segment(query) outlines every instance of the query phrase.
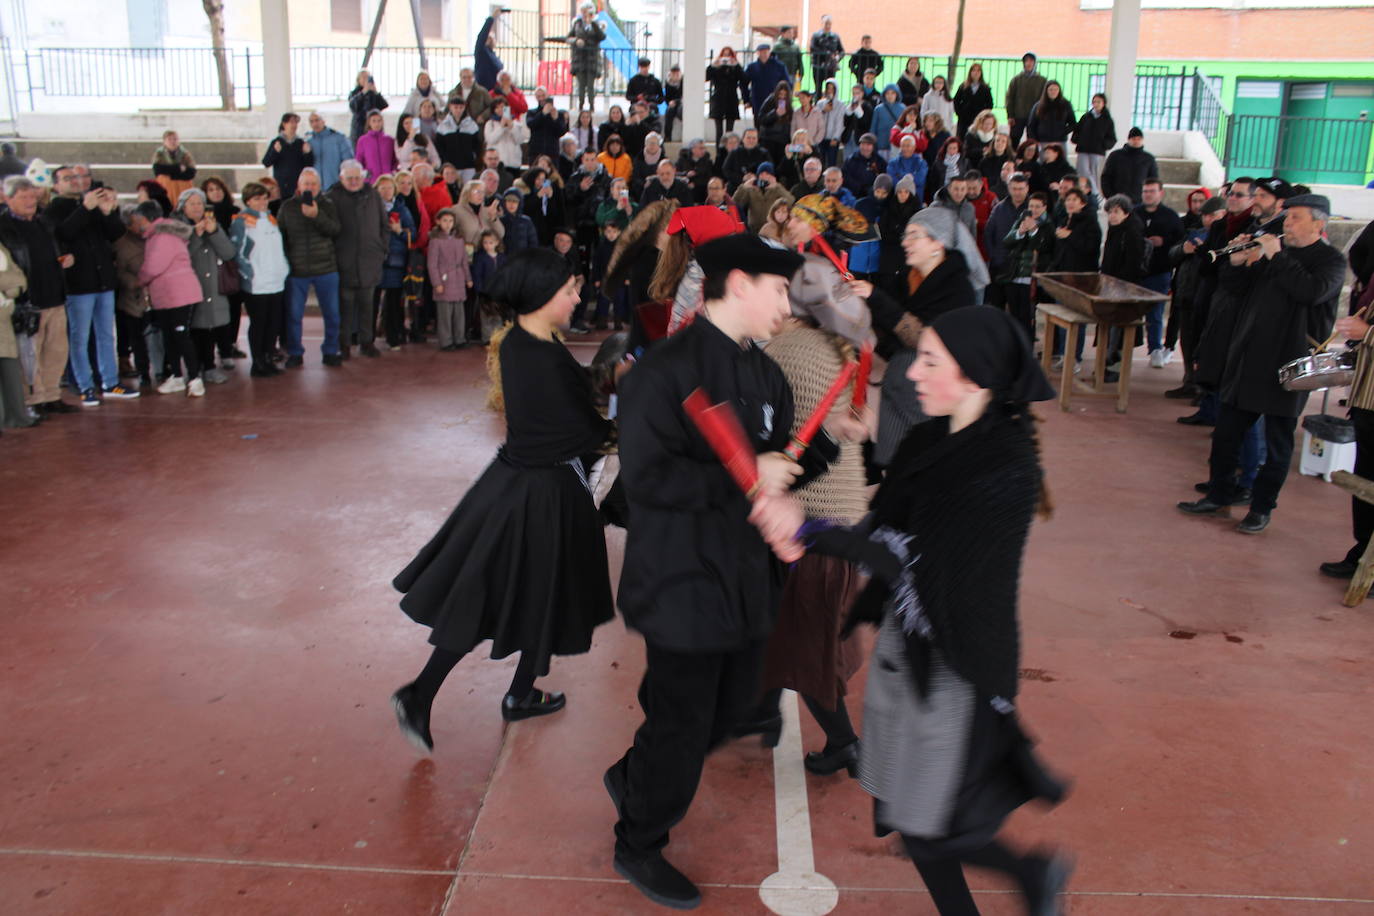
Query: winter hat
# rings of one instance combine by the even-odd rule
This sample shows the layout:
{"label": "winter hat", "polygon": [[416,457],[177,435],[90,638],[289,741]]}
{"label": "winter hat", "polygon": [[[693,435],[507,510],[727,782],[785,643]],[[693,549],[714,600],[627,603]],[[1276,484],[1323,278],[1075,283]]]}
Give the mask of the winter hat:
{"label": "winter hat", "polygon": [[523,202],[524,194],[519,188],[512,186],[505,191],[502,195],[503,199],[514,196],[518,200]]}
{"label": "winter hat", "polygon": [[773,174],[776,178],[776,173],[774,165],[771,161],[763,161],[756,167],[755,174],[759,176],[765,173]]}
{"label": "winter hat", "polygon": [[[904,190],[912,195],[916,195],[916,188],[913,176],[909,173],[902,176],[896,185],[896,191]],[[883,175],[879,177],[888,177],[890,182],[890,176]]]}
{"label": "winter hat", "polygon": [[[893,190],[893,181],[890,175],[886,173],[882,173],[875,177],[873,186],[874,190],[881,189],[891,193]],[[914,189],[914,180],[912,186]],[[911,176],[904,176],[909,178]]]}
{"label": "winter hat", "polygon": [[1218,197],[1211,197],[1206,200],[1200,209],[1200,214],[1205,215],[1215,212],[1221,211],[1225,209],[1225,202],[1224,198]]}
{"label": "winter hat", "polygon": [[46,162],[40,158],[34,158],[30,163],[25,173],[25,177],[37,187],[41,189],[52,187],[52,179],[50,170]]}

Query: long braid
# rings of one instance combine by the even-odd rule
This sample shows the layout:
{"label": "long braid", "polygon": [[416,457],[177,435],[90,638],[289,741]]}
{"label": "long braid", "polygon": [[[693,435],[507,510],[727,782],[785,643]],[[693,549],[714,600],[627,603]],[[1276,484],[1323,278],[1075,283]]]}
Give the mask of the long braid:
{"label": "long braid", "polygon": [[1044,421],[1031,410],[1029,404],[1023,403],[1008,403],[1007,408],[1011,416],[1021,422],[1031,441],[1035,454],[1037,465],[1041,473],[1041,480],[1037,514],[1043,520],[1051,519],[1054,511],[1054,501],[1047,482],[1040,439],[1037,426]]}

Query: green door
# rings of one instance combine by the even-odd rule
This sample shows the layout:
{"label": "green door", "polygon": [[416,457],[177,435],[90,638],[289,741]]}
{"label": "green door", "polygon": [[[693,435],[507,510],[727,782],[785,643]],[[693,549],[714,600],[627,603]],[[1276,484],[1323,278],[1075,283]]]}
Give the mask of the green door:
{"label": "green door", "polygon": [[1284,96],[1284,83],[1280,80],[1238,80],[1234,102],[1234,112],[1228,144],[1228,179],[1245,175],[1257,177],[1273,174],[1278,140],[1279,115],[1283,114]]}
{"label": "green door", "polygon": [[1367,112],[1374,99],[1374,83],[1292,82],[1287,87],[1287,109],[1279,139],[1279,173],[1291,182],[1362,185],[1370,152],[1371,125]]}

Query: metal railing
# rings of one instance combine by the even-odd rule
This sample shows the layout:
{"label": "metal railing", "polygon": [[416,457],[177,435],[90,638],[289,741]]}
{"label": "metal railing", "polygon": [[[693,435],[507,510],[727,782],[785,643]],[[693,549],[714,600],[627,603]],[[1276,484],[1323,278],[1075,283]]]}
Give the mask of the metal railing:
{"label": "metal railing", "polygon": [[1276,174],[1309,173],[1345,173],[1362,176],[1368,174],[1374,130],[1374,122],[1367,119],[1342,119],[1252,115],[1233,115],[1230,121],[1230,130],[1226,143],[1228,171]]}
{"label": "metal railing", "polygon": [[1222,100],[1219,91],[1220,80],[1207,77],[1195,69],[1194,74],[1191,116],[1187,124],[1187,129],[1199,131],[1206,137],[1218,159],[1225,163],[1227,156],[1227,142],[1230,130],[1231,114]]}

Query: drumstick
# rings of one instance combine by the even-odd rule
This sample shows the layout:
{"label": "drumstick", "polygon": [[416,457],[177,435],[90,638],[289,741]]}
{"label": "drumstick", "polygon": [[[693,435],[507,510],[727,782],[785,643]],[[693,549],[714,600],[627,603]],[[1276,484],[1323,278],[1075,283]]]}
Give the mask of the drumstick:
{"label": "drumstick", "polygon": [[683,403],[684,410],[711,447],[734,481],[751,501],[758,495],[760,484],[756,453],[732,407],[726,403],[712,405],[703,389],[697,387]]}
{"label": "drumstick", "polygon": [[852,408],[856,415],[861,415],[866,403],[870,378],[874,349],[872,343],[865,343],[860,353],[854,391],[852,398]]}
{"label": "drumstick", "polygon": [[785,448],[784,453],[794,461],[799,460],[824,422],[839,396],[853,379],[858,367],[855,362],[847,362],[806,422]]}
{"label": "drumstick", "polygon": [[[1321,344],[1315,352],[1320,353],[1325,351],[1337,338],[1340,332],[1334,329],[1332,333],[1325,342]],[[1349,317],[1363,318],[1369,307],[1365,306],[1358,310],[1354,315]]]}

